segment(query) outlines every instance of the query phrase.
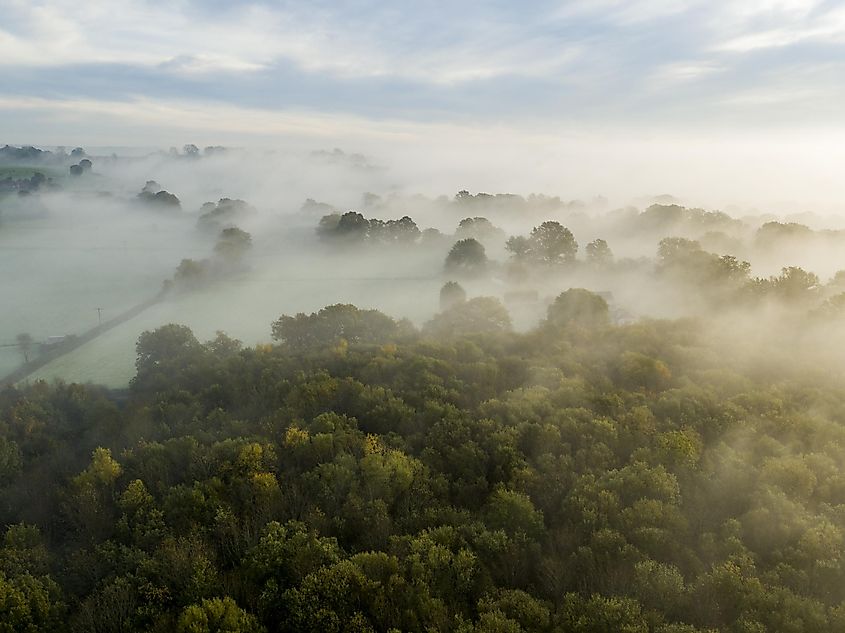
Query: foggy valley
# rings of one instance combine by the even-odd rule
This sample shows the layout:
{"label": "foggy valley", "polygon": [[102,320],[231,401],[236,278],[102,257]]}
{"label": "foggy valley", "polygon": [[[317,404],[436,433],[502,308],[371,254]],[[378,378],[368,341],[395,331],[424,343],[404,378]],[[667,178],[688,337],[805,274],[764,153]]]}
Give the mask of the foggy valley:
{"label": "foggy valley", "polygon": [[[585,201],[543,193],[467,192],[429,196],[415,192],[413,184],[391,184],[390,170],[365,156],[337,149],[303,154],[189,146],[186,150],[130,156],[91,156],[92,168],[80,176],[69,173],[75,157],[47,152],[35,159],[15,161],[11,147],[4,162],[6,174],[53,174],[37,189],[9,179],[3,201],[2,253],[9,304],[2,317],[2,368],[12,374],[24,358],[15,337],[25,333],[34,341],[28,357],[78,336],[157,296],[158,300],[139,314],[34,370],[32,379],[91,382],[125,388],[134,373],[134,344],[141,332],[169,322],[185,323],[205,340],[221,330],[252,345],[271,342],[269,323],[279,315],[313,311],[341,302],[378,310],[421,327],[440,310],[439,289],[450,280],[461,284],[471,297],[492,296],[504,305],[519,332],[537,327],[551,301],[568,287],[585,288],[607,299],[615,323],[628,324],[640,319],[698,317],[724,337],[749,327],[778,339],[792,311],[819,312],[845,290],[843,250],[845,231],[835,218],[804,210],[784,215],[703,209],[665,193],[616,207],[599,194]],[[233,270],[209,273],[206,279],[179,279],[180,263],[211,261],[221,230],[233,227],[249,232],[250,243]],[[508,246],[513,238],[525,239],[545,222],[555,222],[572,234],[574,253],[554,266]],[[482,272],[448,270],[445,259],[456,241],[477,238],[488,261]],[[797,281],[798,307],[765,283],[796,267],[808,278]],[[380,225],[351,228],[349,235],[332,236],[323,228],[346,215]],[[691,249],[689,263],[661,256],[661,239],[682,237],[681,249]],[[408,235],[389,235],[389,222],[409,218]],[[171,203],[143,198],[143,189],[175,195]],[[605,251],[590,250],[601,239]]]}
{"label": "foggy valley", "polygon": [[845,352],[845,83],[845,8],[823,0],[526,2],[396,3],[249,0],[234,2],[0,0],[0,565],[0,633],[840,633],[845,630]]}

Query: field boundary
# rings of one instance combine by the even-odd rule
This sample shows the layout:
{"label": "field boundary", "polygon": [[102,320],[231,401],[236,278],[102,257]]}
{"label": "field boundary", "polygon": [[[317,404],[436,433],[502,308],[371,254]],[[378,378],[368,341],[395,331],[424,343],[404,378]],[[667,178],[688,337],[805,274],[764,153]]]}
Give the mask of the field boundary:
{"label": "field boundary", "polygon": [[112,329],[132,319],[151,307],[161,302],[167,293],[164,289],[155,296],[130,308],[111,319],[79,335],[71,335],[64,341],[56,345],[18,368],[4,377],[0,379],[0,387],[11,386],[27,378],[36,371],[53,361],[77,349]]}

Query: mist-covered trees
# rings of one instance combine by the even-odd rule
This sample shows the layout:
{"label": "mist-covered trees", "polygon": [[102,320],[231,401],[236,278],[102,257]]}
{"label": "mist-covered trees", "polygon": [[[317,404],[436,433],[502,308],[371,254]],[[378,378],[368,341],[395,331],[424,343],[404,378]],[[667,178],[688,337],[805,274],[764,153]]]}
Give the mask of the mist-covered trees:
{"label": "mist-covered trees", "polygon": [[506,332],[511,329],[511,318],[503,304],[497,299],[493,297],[476,297],[471,299],[454,303],[426,323],[423,329],[423,333],[440,338],[450,338],[470,336],[474,334],[489,334]]}
{"label": "mist-covered trees", "polygon": [[252,240],[250,234],[236,227],[230,227],[222,230],[214,249],[215,254],[224,260],[229,265],[234,265],[239,263],[252,246]]}
{"label": "mist-covered trees", "polygon": [[489,264],[484,246],[473,237],[457,241],[447,255],[444,268],[447,274],[468,277],[477,277],[485,274],[489,268]]}
{"label": "mist-covered trees", "polygon": [[587,263],[595,267],[605,267],[612,263],[613,259],[613,254],[607,242],[602,239],[596,239],[589,243],[585,248],[586,259]]}
{"label": "mist-covered trees", "polygon": [[442,286],[439,295],[439,300],[441,311],[451,308],[466,301],[467,295],[463,287],[458,283],[454,281],[449,281]]}
{"label": "mist-covered trees", "polygon": [[513,236],[506,241],[506,248],[518,263],[529,263],[537,265],[552,266],[564,264],[571,264],[575,261],[578,245],[571,231],[556,221],[547,221],[534,228],[528,237],[520,236]]}
{"label": "mist-covered trees", "polygon": [[497,244],[505,240],[505,233],[499,228],[493,225],[491,221],[484,217],[469,217],[461,220],[455,233],[455,237],[459,239],[466,239],[471,238],[488,245]]}
{"label": "mist-covered trees", "polygon": [[574,261],[577,251],[578,245],[571,231],[556,221],[547,221],[532,230],[529,238],[531,253],[535,260],[548,265],[567,263]]}
{"label": "mist-covered trees", "polygon": [[87,158],[83,158],[78,164],[74,164],[69,167],[69,174],[72,176],[77,177],[81,176],[86,173],[91,171],[93,164],[91,160]]}
{"label": "mist-covered trees", "polygon": [[289,349],[295,351],[302,351],[329,346],[363,343],[383,343],[401,336],[406,325],[391,318],[376,310],[363,310],[349,304],[336,304],[309,315],[302,313],[292,316],[284,315],[272,324],[273,338]]}
{"label": "mist-covered trees", "polygon": [[404,216],[396,220],[367,219],[360,213],[353,210],[342,214],[338,213],[329,214],[322,217],[317,227],[317,234],[320,239],[328,243],[352,246],[365,244],[388,246],[407,246],[417,243],[421,236],[421,232],[412,218]]}
{"label": "mist-covered trees", "polygon": [[602,297],[585,289],[579,288],[572,288],[559,295],[549,307],[548,310],[546,324],[554,328],[574,326],[598,326],[607,325],[609,321],[609,309],[606,300]]}
{"label": "mist-covered trees", "polygon": [[240,199],[220,198],[217,203],[207,202],[202,205],[197,223],[198,229],[211,233],[218,233],[225,229],[234,227],[250,219],[255,213],[255,209],[245,201]]}
{"label": "mist-covered trees", "polygon": [[236,227],[222,229],[213,250],[214,258],[198,260],[190,259],[183,259],[175,270],[173,278],[173,287],[178,291],[191,291],[207,285],[233,274],[237,274],[245,269],[244,260],[252,247],[252,239],[250,234]]}
{"label": "mist-covered trees", "polygon": [[137,194],[136,199],[145,205],[152,208],[169,211],[181,209],[181,202],[177,196],[165,190],[155,181],[147,181],[141,192]]}

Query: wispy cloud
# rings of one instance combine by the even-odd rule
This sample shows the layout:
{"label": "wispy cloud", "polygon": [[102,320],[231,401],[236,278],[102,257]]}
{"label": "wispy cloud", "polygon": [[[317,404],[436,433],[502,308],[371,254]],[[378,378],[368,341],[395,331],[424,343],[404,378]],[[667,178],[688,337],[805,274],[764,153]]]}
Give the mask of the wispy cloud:
{"label": "wispy cloud", "polygon": [[342,77],[396,76],[417,81],[443,83],[477,80],[511,74],[541,75],[556,70],[574,58],[575,48],[546,36],[536,36],[509,25],[510,14],[462,23],[452,11],[428,15],[425,20],[414,22],[416,8],[405,12],[389,10],[333,10],[305,4],[274,6],[236,3],[225,9],[208,10],[198,3],[153,3],[140,0],[92,0],[82,3],[65,0],[4,0],[0,6],[10,25],[0,30],[0,65],[51,66],[91,63],[134,63],[178,71],[253,71],[283,60],[307,71],[332,73]]}
{"label": "wispy cloud", "polygon": [[[193,0],[0,0],[0,82],[17,98],[64,99],[78,109],[84,103],[134,104],[139,93],[159,103],[191,103],[275,112],[283,119],[289,112],[339,113],[371,119],[479,123],[531,119],[548,125],[558,121],[633,125],[694,116],[696,126],[706,119],[715,123],[745,117],[749,124],[789,117],[802,124],[820,112],[810,99],[763,99],[765,110],[754,114],[736,106],[754,95],[816,94],[827,103],[840,93],[823,69],[845,55],[845,8],[826,0],[635,0],[531,0],[521,4],[489,0],[426,0],[379,3],[368,0],[255,0],[233,3]],[[824,123],[845,124],[845,114],[826,108]],[[808,87],[807,77],[826,77]],[[799,63],[802,73],[790,72]]]}

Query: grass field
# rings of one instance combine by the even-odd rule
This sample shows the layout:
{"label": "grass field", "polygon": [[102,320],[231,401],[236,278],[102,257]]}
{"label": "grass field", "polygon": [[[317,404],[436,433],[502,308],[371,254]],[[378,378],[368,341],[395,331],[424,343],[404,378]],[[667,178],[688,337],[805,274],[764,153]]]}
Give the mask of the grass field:
{"label": "grass field", "polygon": [[[77,208],[67,210],[67,199],[58,210],[51,207],[49,197],[38,196],[47,213],[28,219],[20,213],[15,220],[0,224],[0,291],[4,300],[0,314],[0,345],[11,345],[20,333],[29,333],[38,344],[51,336],[81,334],[99,323],[98,307],[104,321],[155,295],[183,257],[205,255],[209,246],[190,241],[194,225],[170,226],[156,219],[131,217],[119,208],[97,209],[97,213],[89,212],[91,202],[84,198],[70,200]],[[0,347],[0,375],[4,375],[21,364],[22,356],[16,347]],[[115,214],[106,228],[103,214]]]}
{"label": "grass field", "polygon": [[407,317],[420,323],[435,313],[438,307],[439,279],[407,282],[400,291],[391,280],[375,281],[371,279],[334,281],[330,280],[288,280],[260,278],[228,282],[202,292],[175,297],[151,308],[144,313],[74,351],[48,364],[30,377],[29,381],[40,379],[98,383],[115,388],[124,387],[134,374],[135,342],[143,331],[171,322],[188,325],[200,340],[209,340],[220,329],[250,345],[271,341],[271,323],[283,313],[312,312],[331,303],[353,303],[361,307],[376,307],[396,317]]}
{"label": "grass field", "polygon": [[29,178],[35,173],[39,172],[48,177],[56,178],[64,175],[64,170],[55,167],[35,166],[6,166],[0,165],[0,179],[4,179],[10,177],[14,179]]}

